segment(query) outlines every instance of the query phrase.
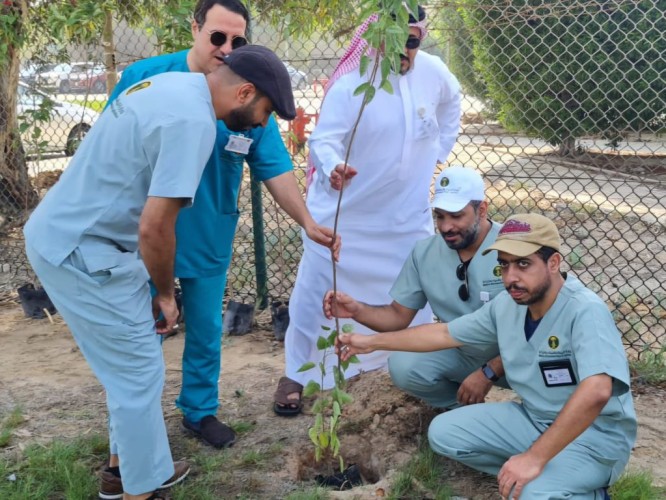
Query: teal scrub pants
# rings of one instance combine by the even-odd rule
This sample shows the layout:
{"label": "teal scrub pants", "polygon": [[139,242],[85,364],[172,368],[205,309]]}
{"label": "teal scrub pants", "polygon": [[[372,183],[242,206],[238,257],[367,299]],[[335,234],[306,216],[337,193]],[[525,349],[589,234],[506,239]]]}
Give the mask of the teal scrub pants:
{"label": "teal scrub pants", "polygon": [[186,329],[185,343],[182,360],[182,382],[181,391],[176,403],[188,421],[197,422],[209,415],[215,415],[219,406],[218,393],[218,386],[221,369],[222,315],[222,306],[226,280],[226,274],[203,278],[179,278],[182,295],[182,304],[185,317]]}
{"label": "teal scrub pants", "polygon": [[31,265],[56,308],[68,325],[76,342],[95,375],[105,389],[109,415],[110,453],[119,455],[124,492],[135,495],[154,491],[173,475],[174,469],[161,404],[165,368],[159,338],[155,332],[147,270],[135,252],[120,254],[121,263],[108,270],[89,273],[77,248],[60,266],[54,266],[42,258],[27,242],[26,251]]}
{"label": "teal scrub pants", "polygon": [[[432,407],[452,409],[459,406],[456,396],[461,383],[469,375],[498,354],[498,349],[481,349],[475,350],[457,348],[425,353],[399,352],[392,353],[388,361],[389,372],[395,386],[406,392],[423,400]],[[503,376],[494,384],[501,387],[510,388]]]}
{"label": "teal scrub pants", "polygon": [[[430,446],[437,453],[488,474],[497,475],[503,465],[510,457],[525,452],[541,434],[520,404],[514,402],[478,404],[459,408],[439,415],[430,424],[428,435]],[[603,488],[616,479],[613,470],[617,468],[617,460],[608,460],[594,455],[590,449],[574,441],[551,460],[547,464],[541,474],[522,489],[521,498],[532,500],[553,500],[557,499],[604,500]]]}

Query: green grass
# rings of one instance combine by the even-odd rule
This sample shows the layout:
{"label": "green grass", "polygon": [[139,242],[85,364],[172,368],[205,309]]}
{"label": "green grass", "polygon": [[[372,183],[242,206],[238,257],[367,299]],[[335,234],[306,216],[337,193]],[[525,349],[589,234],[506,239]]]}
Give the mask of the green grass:
{"label": "green grass", "polygon": [[[94,435],[65,442],[57,440],[46,445],[32,444],[22,451],[0,456],[0,500],[49,500],[53,499],[76,500],[96,497],[98,489],[97,470],[108,456],[108,442],[106,436]],[[187,454],[194,468],[186,482],[173,488],[170,493],[174,500],[215,500],[220,498],[251,499],[264,497],[265,491],[265,474],[268,467],[272,467],[272,460],[284,450],[279,442],[269,446],[239,453],[235,450],[214,450],[201,446]],[[445,460],[434,453],[424,441],[419,450],[395,477],[388,493],[389,499],[400,500],[429,498],[443,500],[452,497],[452,491],[445,481]],[[650,472],[627,471],[611,489],[613,500],[655,500],[666,497],[666,490],[653,486]],[[328,496],[327,489],[301,484],[299,488],[283,498],[287,500],[325,500]],[[16,409],[2,420],[3,427],[20,425],[23,420],[20,410]]]}
{"label": "green grass", "polygon": [[611,488],[609,492],[613,500],[657,500],[666,498],[666,489],[658,488],[652,485],[652,477],[650,473],[643,471],[630,471],[625,472]]}
{"label": "green grass", "polygon": [[[90,436],[69,442],[55,441],[45,446],[35,444],[28,446],[17,461],[0,460],[0,497],[4,500],[36,500],[58,498],[75,500],[96,497],[98,489],[98,481],[93,472],[107,456],[109,447],[105,436]],[[4,480],[13,474],[15,481]]]}
{"label": "green grass", "polygon": [[10,414],[0,419],[0,448],[4,448],[10,444],[13,430],[15,429],[24,421],[20,407],[16,407]]}
{"label": "green grass", "polygon": [[630,366],[633,373],[643,381],[653,385],[666,384],[666,346],[661,347],[660,351],[654,352],[648,346],[640,353],[640,359],[630,361]]}
{"label": "green grass", "polygon": [[417,453],[397,475],[391,486],[388,498],[393,500],[430,498],[440,500],[449,499],[452,494],[450,487],[442,479],[444,475],[444,459],[433,452],[425,441]]}

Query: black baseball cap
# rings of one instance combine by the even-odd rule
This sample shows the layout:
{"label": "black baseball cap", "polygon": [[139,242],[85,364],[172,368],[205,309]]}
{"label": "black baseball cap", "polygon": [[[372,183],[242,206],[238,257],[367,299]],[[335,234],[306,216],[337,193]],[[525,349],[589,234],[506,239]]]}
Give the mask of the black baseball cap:
{"label": "black baseball cap", "polygon": [[224,61],[232,71],[254,85],[269,98],[277,114],[282,118],[288,120],[294,119],[296,115],[294,100],[289,73],[281,60],[268,48],[257,45],[246,45],[234,50],[224,57]]}

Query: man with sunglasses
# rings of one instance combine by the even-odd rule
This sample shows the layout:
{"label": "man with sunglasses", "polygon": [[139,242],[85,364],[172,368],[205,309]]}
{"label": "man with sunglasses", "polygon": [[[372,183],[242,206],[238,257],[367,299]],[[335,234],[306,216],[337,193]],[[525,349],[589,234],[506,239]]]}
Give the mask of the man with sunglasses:
{"label": "man with sunglasses", "polygon": [[[332,230],[317,224],[309,214],[294,175],[291,160],[283,142],[275,119],[271,117],[266,127],[241,133],[231,133],[223,122],[218,122],[216,144],[203,175],[195,205],[179,214],[177,225],[177,248],[174,275],[179,278],[187,327],[184,349],[181,393],[175,402],[184,414],[182,425],[186,432],[217,448],[223,448],[234,444],[235,435],[232,429],[217,419],[219,378],[221,369],[222,305],[227,273],[232,253],[232,244],[239,215],[237,204],[245,160],[255,179],[264,183],[277,202],[305,231],[308,237],[318,244],[329,246],[333,243]],[[128,67],[109,99],[109,103],[130,86],[143,79],[164,72],[197,72],[207,74],[222,65],[224,56],[247,44],[245,34],[249,19],[248,11],[239,0],[199,0],[195,8],[192,24],[193,44],[191,49],[142,60]],[[336,252],[339,247],[339,239],[335,243]]]}
{"label": "man with sunglasses", "polygon": [[520,400],[465,406],[439,415],[431,422],[428,433],[430,445],[435,452],[489,474],[496,475],[500,494],[504,499],[548,500],[553,499],[608,500],[606,487],[616,481],[627,464],[636,435],[637,425],[631,394],[629,369],[620,334],[605,302],[573,276],[561,272],[561,240],[554,222],[541,214],[516,214],[507,219],[493,244],[482,251],[496,253],[506,291],[478,310],[447,323],[427,325],[369,336],[343,334],[338,338],[342,358],[379,349],[420,352],[459,348],[464,345],[499,346],[507,378]]}
{"label": "man with sunglasses", "polygon": [[[498,265],[494,256],[482,254],[495,240],[502,225],[488,220],[484,183],[479,173],[470,168],[455,166],[444,170],[436,179],[434,196],[431,203],[439,234],[418,242],[405,262],[389,293],[393,300],[389,305],[369,305],[358,301],[343,293],[338,293],[336,313],[338,317],[350,318],[375,331],[394,331],[408,327],[419,310],[429,304],[438,319],[447,322],[476,310],[504,290]],[[493,384],[508,388],[496,346],[485,347],[464,346],[455,349],[424,353],[396,352],[389,357],[388,366],[393,381],[397,387],[424,400],[433,407],[449,409],[462,405],[482,403]],[[331,318],[333,292],[329,291],[324,298],[324,313]]]}
{"label": "man with sunglasses", "polygon": [[[339,190],[344,182],[348,184],[342,197],[338,230],[345,240],[345,248],[336,272],[340,288],[370,303],[384,303],[390,300],[388,291],[414,243],[433,234],[433,222],[428,207],[430,186],[437,163],[445,163],[456,141],[460,124],[460,85],[439,57],[425,53],[418,48],[427,34],[425,10],[421,6],[409,17],[409,37],[399,66],[388,77],[394,91],[389,93],[379,89],[364,110],[355,137],[344,180],[343,175],[346,152],[363,99],[355,90],[370,77],[359,73],[359,62],[368,47],[361,35],[374,19],[369,19],[359,28],[329,81],[318,123],[309,141],[313,169],[307,195],[307,205],[314,218],[321,224],[329,226],[334,222]],[[290,303],[290,323],[285,339],[285,377],[281,377],[274,399],[274,411],[283,417],[298,414],[301,408],[300,392],[313,375],[308,372],[302,373],[298,370],[305,362],[321,360],[321,353],[317,348],[317,339],[326,320],[321,313],[321,297],[332,285],[329,256],[325,250],[304,241],[304,251]],[[345,375],[350,377],[361,371],[385,368],[388,360],[386,353],[374,353],[348,368]],[[432,321],[432,313],[428,306],[414,315],[414,324]],[[331,388],[333,370],[328,367],[324,385]]]}

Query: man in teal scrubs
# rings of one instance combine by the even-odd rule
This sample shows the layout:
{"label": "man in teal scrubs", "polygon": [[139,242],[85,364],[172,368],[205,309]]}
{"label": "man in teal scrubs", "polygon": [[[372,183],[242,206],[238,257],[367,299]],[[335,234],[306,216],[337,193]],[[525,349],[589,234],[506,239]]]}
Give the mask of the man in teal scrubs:
{"label": "man in teal scrubs", "polygon": [[[195,435],[214,447],[222,448],[235,443],[235,433],[217,419],[218,399],[218,382],[221,368],[222,304],[227,272],[230,263],[233,239],[239,215],[237,203],[243,171],[243,162],[247,161],[255,179],[263,182],[280,206],[303,228],[310,239],[329,247],[332,242],[332,231],[315,223],[306,208],[293,172],[291,160],[282,141],[276,121],[273,116],[266,127],[243,133],[230,132],[223,122],[218,121],[215,147],[204,172],[193,207],[182,211],[178,218],[175,274],[179,279],[182,292],[182,302],[187,324],[183,363],[181,392],[175,403],[184,412],[183,427],[189,433]],[[192,30],[194,40],[192,49],[142,60],[125,69],[109,100],[109,104],[121,93],[136,82],[156,74],[175,71],[208,73],[221,65],[223,56],[246,43],[245,33],[249,17],[247,10],[238,0],[200,0],[195,9]]]}
{"label": "man in teal scrubs", "polygon": [[[158,334],[172,331],[179,315],[174,296],[173,264],[176,246],[176,222],[179,210],[193,202],[203,171],[214,146],[218,120],[223,119],[234,131],[265,125],[273,109],[288,120],[296,117],[288,72],[275,54],[263,47],[249,45],[225,57],[225,65],[205,75],[198,73],[172,73],[157,75],[130,87],[109,106],[91,129],[57,184],[49,191],[25,225],[26,252],[34,270],[68,326],[81,351],[106,392],[109,422],[110,467],[102,473],[99,497],[105,500],[158,498],[154,491],[178,483],[190,472],[187,463],[172,461],[161,403],[165,366]],[[158,292],[151,298],[149,277]],[[157,312],[164,316],[156,324]]]}
{"label": "man in teal scrubs", "polygon": [[605,487],[616,481],[627,464],[636,435],[637,424],[631,396],[629,370],[620,335],[605,303],[574,277],[561,274],[560,238],[555,224],[548,218],[533,213],[511,216],[503,226],[495,243],[484,252],[496,250],[506,291],[477,311],[452,321],[373,335],[340,335],[340,351],[344,360],[354,354],[383,350],[426,352],[468,345],[498,345],[508,382],[523,401],[465,406],[435,417],[429,428],[429,444],[438,453],[487,473],[497,475],[500,495],[504,498],[523,498],[532,500],[567,499],[605,499]]}
{"label": "man in teal scrubs", "polygon": [[[496,258],[492,255],[481,255],[495,240],[501,226],[487,218],[488,203],[485,198],[485,187],[481,175],[473,169],[454,165],[442,171],[435,181],[435,194],[431,202],[439,234],[417,242],[389,292],[394,301],[385,305],[368,305],[346,296],[341,297],[337,305],[338,315],[345,306],[345,315],[376,331],[393,331],[408,327],[418,311],[428,303],[439,320],[447,322],[478,309],[504,290]],[[474,346],[465,346],[455,349],[426,353],[396,352],[389,357],[389,372],[396,386],[438,408],[451,408],[461,405],[482,403],[494,383],[507,387],[500,358],[496,346],[481,348]]]}

